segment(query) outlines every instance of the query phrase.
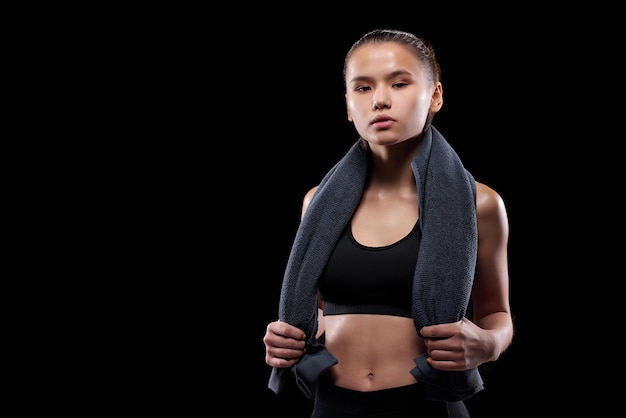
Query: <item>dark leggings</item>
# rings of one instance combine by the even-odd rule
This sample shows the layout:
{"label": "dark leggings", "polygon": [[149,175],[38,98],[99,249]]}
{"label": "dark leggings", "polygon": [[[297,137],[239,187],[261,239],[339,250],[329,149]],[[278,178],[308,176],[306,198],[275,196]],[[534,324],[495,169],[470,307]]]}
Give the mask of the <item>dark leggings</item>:
{"label": "dark leggings", "polygon": [[470,418],[463,402],[442,402],[426,400],[424,387],[419,384],[414,384],[397,388],[366,392],[350,390],[333,385],[324,379],[320,379],[317,389],[313,410],[311,418],[414,418],[418,417],[429,418]]}

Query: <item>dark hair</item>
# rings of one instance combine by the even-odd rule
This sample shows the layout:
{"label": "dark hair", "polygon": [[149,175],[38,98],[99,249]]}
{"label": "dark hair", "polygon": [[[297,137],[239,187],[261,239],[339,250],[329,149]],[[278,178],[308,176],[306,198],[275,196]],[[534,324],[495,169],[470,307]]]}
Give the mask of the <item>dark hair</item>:
{"label": "dark hair", "polygon": [[428,79],[434,83],[440,82],[441,76],[441,70],[438,62],[436,58],[434,49],[430,42],[411,33],[397,30],[387,29],[376,29],[365,34],[352,45],[347,54],[344,61],[343,75],[345,81],[347,63],[355,50],[365,45],[375,43],[394,42],[406,46],[413,51],[415,55],[423,64],[428,72]]}

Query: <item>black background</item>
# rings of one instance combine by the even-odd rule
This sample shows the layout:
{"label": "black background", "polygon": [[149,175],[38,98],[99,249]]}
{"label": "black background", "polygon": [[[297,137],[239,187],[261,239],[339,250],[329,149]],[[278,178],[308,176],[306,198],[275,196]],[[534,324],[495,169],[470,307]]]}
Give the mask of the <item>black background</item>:
{"label": "black background", "polygon": [[[254,288],[255,298],[263,298],[255,310],[257,359],[263,360],[263,349],[259,339],[267,322],[275,318],[281,279],[290,243],[296,228],[303,193],[316,183],[330,166],[341,157],[358,136],[346,119],[342,72],[343,59],[351,43],[368,30],[378,27],[392,27],[418,33],[433,42],[442,67],[444,91],[444,106],[433,122],[457,151],[476,179],[491,186],[503,196],[509,210],[511,229],[510,251],[511,301],[517,325],[517,337],[512,347],[498,362],[481,368],[486,389],[466,403],[473,417],[503,417],[498,405],[523,405],[521,382],[526,380],[521,359],[529,346],[524,295],[523,241],[532,238],[532,231],[523,225],[520,200],[524,198],[525,191],[519,180],[521,170],[519,156],[525,154],[524,107],[528,105],[528,95],[536,81],[532,76],[520,77],[518,71],[525,61],[516,46],[518,39],[513,38],[504,43],[500,37],[510,33],[503,22],[477,32],[465,32],[451,25],[447,28],[434,24],[400,21],[396,18],[349,26],[322,24],[311,31],[328,37],[322,41],[304,32],[296,32],[306,38],[298,40],[299,52],[274,51],[276,92],[279,96],[266,99],[283,104],[269,112],[273,115],[262,129],[269,136],[258,145],[261,153],[271,151],[272,157],[259,161],[265,186],[260,188],[255,213],[259,218],[253,223],[260,237],[266,237],[259,266],[264,271],[261,289]],[[261,409],[286,417],[307,417],[307,400],[279,397],[266,389],[269,368],[261,362],[254,364],[255,386],[262,396]]]}
{"label": "black background", "polygon": [[556,387],[571,394],[579,388],[577,380],[563,377],[564,363],[553,360],[569,350],[553,325],[565,311],[558,286],[566,279],[562,270],[577,253],[563,254],[565,221],[561,211],[574,197],[562,179],[568,141],[583,139],[572,135],[569,123],[582,120],[570,96],[565,76],[580,65],[576,56],[581,44],[572,43],[569,32],[553,30],[553,18],[538,10],[423,9],[391,4],[365,11],[356,9],[342,15],[331,9],[305,9],[299,12],[261,8],[197,16],[191,11],[178,12],[174,23],[153,22],[149,26],[151,69],[147,75],[157,86],[144,85],[148,105],[142,117],[150,144],[142,158],[141,175],[151,179],[136,189],[143,212],[137,214],[144,248],[137,253],[154,279],[143,300],[155,317],[134,338],[150,348],[143,354],[152,360],[139,367],[136,378],[146,382],[147,402],[157,410],[229,411],[222,416],[238,415],[306,418],[309,405],[304,397],[280,397],[267,388],[270,369],[264,362],[263,336],[267,323],[276,319],[282,277],[300,214],[302,197],[354,143],[358,135],[346,118],[342,74],[344,56],[351,44],[368,30],[385,27],[407,30],[432,41],[442,68],[444,105],[433,121],[476,178],[501,193],[511,218],[509,254],[511,302],[517,332],[512,347],[496,362],[481,367],[486,389],[466,401],[473,418],[501,417],[556,409],[559,403],[546,404]]}

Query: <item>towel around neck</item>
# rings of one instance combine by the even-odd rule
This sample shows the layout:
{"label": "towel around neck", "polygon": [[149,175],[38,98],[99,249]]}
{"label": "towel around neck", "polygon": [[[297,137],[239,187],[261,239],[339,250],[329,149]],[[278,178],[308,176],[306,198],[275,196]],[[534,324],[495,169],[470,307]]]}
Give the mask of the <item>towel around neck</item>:
{"label": "towel around neck", "polygon": [[[423,139],[412,163],[419,199],[419,224],[422,234],[413,283],[412,315],[417,333],[423,326],[460,321],[465,316],[470,298],[477,254],[476,189],[474,178],[464,167],[457,154],[432,124],[424,133]],[[297,364],[289,369],[272,369],[268,387],[277,393],[281,393],[293,378],[307,397],[312,396],[318,376],[324,369],[338,363],[335,357],[314,337],[317,330],[317,283],[342,231],[350,220],[362,196],[370,168],[369,151],[360,137],[340,161],[324,176],[299,225],[285,270],[279,304],[279,319],[303,330],[308,337],[307,352]],[[465,399],[483,389],[483,382],[477,369],[458,372],[436,370],[426,363],[426,354],[415,359],[416,367],[410,371],[420,383],[426,385],[430,399],[444,401],[457,401]]]}

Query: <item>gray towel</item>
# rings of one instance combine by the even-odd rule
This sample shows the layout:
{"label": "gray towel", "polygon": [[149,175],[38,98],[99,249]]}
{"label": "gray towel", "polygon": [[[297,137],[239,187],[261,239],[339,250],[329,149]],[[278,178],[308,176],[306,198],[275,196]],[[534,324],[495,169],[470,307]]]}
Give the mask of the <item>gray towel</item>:
{"label": "gray towel", "polygon": [[[414,278],[412,315],[417,333],[423,326],[460,321],[465,315],[470,298],[476,260],[477,242],[475,181],[472,176],[464,167],[458,156],[439,132],[432,125],[425,131],[423,140],[412,163],[419,197],[419,224],[422,234]],[[336,359],[315,336],[317,329],[317,282],[341,233],[351,218],[361,198],[370,168],[369,153],[360,138],[346,154],[323,178],[298,228],[284,275],[279,305],[279,319],[304,330],[307,336],[307,351],[299,363],[288,369],[272,368],[268,387],[276,393],[284,393],[294,380],[307,397],[312,397],[320,372],[337,363]],[[420,383],[426,385],[428,399],[453,402],[466,399],[484,388],[478,368],[459,372],[436,370],[426,363],[426,354],[415,359],[416,367],[410,372]]]}

